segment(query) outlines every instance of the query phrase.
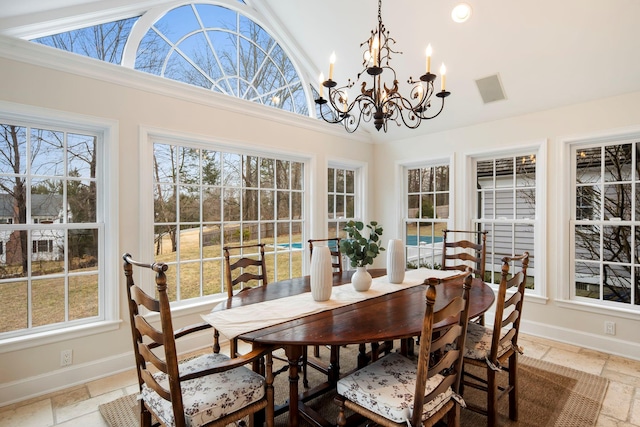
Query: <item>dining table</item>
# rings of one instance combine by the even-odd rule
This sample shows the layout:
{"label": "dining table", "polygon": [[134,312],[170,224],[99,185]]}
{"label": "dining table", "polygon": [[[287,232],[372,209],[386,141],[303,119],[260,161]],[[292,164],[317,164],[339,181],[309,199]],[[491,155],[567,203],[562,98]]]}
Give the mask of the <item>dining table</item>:
{"label": "dining table", "polygon": [[[238,339],[257,346],[271,346],[275,348],[283,348],[288,361],[289,389],[288,404],[276,414],[288,409],[288,425],[292,427],[298,426],[301,416],[312,425],[321,426],[335,425],[304,403],[332,389],[340,376],[339,358],[332,352],[326,382],[300,393],[298,385],[300,361],[306,346],[325,345],[335,348],[345,345],[358,344],[362,350],[365,344],[405,340],[420,335],[426,307],[426,289],[425,280],[431,277],[445,278],[457,274],[456,278],[444,281],[437,289],[435,310],[445,306],[462,292],[463,276],[456,272],[420,268],[406,271],[404,282],[392,285],[387,278],[385,269],[375,268],[368,270],[373,279],[371,289],[357,293],[350,284],[354,270],[347,270],[333,275],[332,297],[327,301],[315,302],[311,296],[309,276],[292,278],[245,290],[222,302],[202,317],[224,336]],[[481,315],[489,309],[495,300],[493,289],[481,279],[474,278],[471,285],[469,315],[473,318]],[[434,326],[434,330],[442,329],[454,323],[456,319],[446,319]],[[359,354],[359,365],[366,360],[366,354]]]}

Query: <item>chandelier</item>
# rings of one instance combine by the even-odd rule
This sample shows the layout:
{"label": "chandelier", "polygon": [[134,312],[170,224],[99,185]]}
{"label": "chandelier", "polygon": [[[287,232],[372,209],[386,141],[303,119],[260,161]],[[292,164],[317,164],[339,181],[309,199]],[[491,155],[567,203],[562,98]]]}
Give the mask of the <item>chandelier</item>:
{"label": "chandelier", "polygon": [[[393,120],[400,127],[403,123],[407,128],[416,129],[423,121],[437,117],[444,109],[444,99],[451,94],[445,90],[446,78],[446,69],[443,63],[440,70],[441,76],[441,87],[439,92],[434,91],[434,82],[437,76],[431,72],[431,44],[426,48],[426,73],[415,80],[411,76],[407,81],[412,87],[407,98],[398,93],[398,82],[395,71],[389,64],[392,54],[403,54],[391,47],[396,43],[383,24],[381,14],[381,0],[378,0],[378,24],[376,29],[372,30],[370,38],[361,44],[360,47],[366,46],[363,55],[363,69],[357,76],[355,81],[349,79],[346,85],[341,87],[333,80],[335,54],[331,55],[330,61],[329,78],[325,81],[323,74],[320,74],[319,96],[315,101],[319,106],[321,118],[330,123],[342,123],[348,132],[354,132],[362,122],[373,121],[376,129],[387,131],[388,123]],[[373,80],[368,87],[366,80],[360,83],[360,92],[353,101],[349,103],[347,91],[367,75]],[[442,100],[438,111],[432,110],[431,100],[433,93]],[[324,88],[328,88],[328,99],[323,98]],[[388,77],[386,81],[382,79],[383,74]]]}

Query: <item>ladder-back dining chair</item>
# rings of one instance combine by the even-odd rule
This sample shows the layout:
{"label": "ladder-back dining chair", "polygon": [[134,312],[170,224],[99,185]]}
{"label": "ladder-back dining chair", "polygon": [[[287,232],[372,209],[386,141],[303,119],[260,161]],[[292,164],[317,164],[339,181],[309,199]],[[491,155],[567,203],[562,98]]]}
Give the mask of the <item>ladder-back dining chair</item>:
{"label": "ladder-back dining chair", "polygon": [[[267,426],[274,426],[274,397],[271,348],[255,349],[239,358],[211,352],[179,362],[176,350],[176,339],[210,328],[205,322],[174,331],[167,292],[166,263],[146,264],[136,261],[128,253],[123,256],[129,309],[129,314],[140,395],[139,406],[140,426],[150,427],[153,414],[163,425],[180,427],[225,426],[250,415],[255,416],[263,411]],[[155,272],[157,299],[153,298],[134,283],[133,266]],[[160,330],[150,324],[140,310],[140,305],[149,312],[159,314]],[[263,376],[246,367],[247,364],[253,364],[264,372]]]}
{"label": "ladder-back dining chair", "polygon": [[[491,328],[475,323],[470,323],[468,328],[464,361],[465,366],[476,366],[482,368],[485,377],[474,375],[465,370],[462,387],[472,387],[487,392],[486,408],[469,405],[469,409],[487,415],[487,426],[495,426],[497,417],[497,400],[505,395],[509,394],[509,418],[516,421],[518,417],[518,408],[517,404],[518,394],[518,356],[520,352],[517,342],[518,338],[527,278],[527,269],[529,261],[529,252],[524,252],[521,256],[503,257],[501,279],[496,300],[495,321]],[[508,384],[504,387],[498,386],[496,376],[503,371],[508,373]],[[509,270],[511,263],[520,262],[521,266],[518,272],[509,277]]]}
{"label": "ladder-back dining chair", "polygon": [[[405,426],[432,426],[446,417],[448,426],[459,426],[460,408],[463,402],[458,393],[461,379],[464,346],[469,312],[469,294],[472,278],[471,274],[467,274],[461,294],[440,310],[434,312],[434,306],[436,299],[436,287],[442,285],[447,279],[430,278],[424,281],[427,286],[425,312],[421,335],[423,337],[417,362],[398,353],[392,353],[343,378],[338,381],[336,402],[339,407],[337,426],[346,426],[345,407],[372,421],[377,425],[398,427]],[[451,316],[459,320],[447,328],[434,332],[433,325]]]}
{"label": "ladder-back dining chair", "polygon": [[[260,243],[258,244],[253,244],[223,247],[225,262],[225,282],[227,293],[229,298],[233,297],[233,293],[237,285],[241,285],[240,291],[250,287],[249,283],[256,280],[260,286],[266,286],[268,282],[264,248],[266,244]],[[237,269],[241,273],[234,277]]]}
{"label": "ladder-back dining chair", "polygon": [[[232,298],[236,287],[241,291],[251,288],[251,282],[256,281],[258,286],[266,286],[268,282],[264,250],[265,244],[254,244],[231,246],[224,246],[223,250],[225,262],[225,285],[228,298]],[[230,340],[230,354],[233,355],[237,354],[237,341],[235,338]],[[214,350],[219,351],[219,334],[216,330],[214,334]],[[234,273],[239,273],[238,275],[234,277]]]}

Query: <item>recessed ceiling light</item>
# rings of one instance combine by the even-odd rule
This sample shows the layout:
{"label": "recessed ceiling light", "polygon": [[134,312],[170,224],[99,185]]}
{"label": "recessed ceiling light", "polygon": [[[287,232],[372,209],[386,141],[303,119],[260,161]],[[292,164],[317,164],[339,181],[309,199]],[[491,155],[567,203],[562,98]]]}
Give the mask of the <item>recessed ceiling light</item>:
{"label": "recessed ceiling light", "polygon": [[454,22],[461,23],[467,21],[471,15],[472,10],[469,4],[461,3],[454,7],[452,11],[451,16]]}

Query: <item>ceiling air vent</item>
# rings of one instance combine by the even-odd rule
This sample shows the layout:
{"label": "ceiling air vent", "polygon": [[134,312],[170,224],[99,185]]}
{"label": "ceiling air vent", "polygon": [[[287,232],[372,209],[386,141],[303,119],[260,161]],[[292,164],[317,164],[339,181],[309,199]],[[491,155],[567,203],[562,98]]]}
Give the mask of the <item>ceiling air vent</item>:
{"label": "ceiling air vent", "polygon": [[497,74],[476,80],[476,84],[481,96],[484,103],[485,104],[492,102],[507,99],[498,74]]}

